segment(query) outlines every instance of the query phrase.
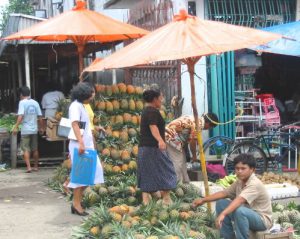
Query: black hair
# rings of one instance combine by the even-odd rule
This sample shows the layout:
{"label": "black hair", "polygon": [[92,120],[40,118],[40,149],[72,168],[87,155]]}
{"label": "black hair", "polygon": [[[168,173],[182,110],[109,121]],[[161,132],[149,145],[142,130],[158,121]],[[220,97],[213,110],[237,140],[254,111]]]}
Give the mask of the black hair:
{"label": "black hair", "polygon": [[233,161],[235,167],[238,163],[240,163],[245,164],[249,166],[250,168],[254,168],[255,170],[256,166],[256,161],[253,155],[249,154],[241,154],[237,156],[236,156]]}
{"label": "black hair", "polygon": [[212,127],[216,127],[217,125],[218,122],[219,124],[219,120],[217,115],[213,113],[207,113],[203,116],[204,118],[205,123],[207,123]]}
{"label": "black hair", "polygon": [[75,85],[71,91],[71,99],[72,101],[76,100],[81,103],[86,100],[90,98],[94,92],[94,88],[88,83],[83,82],[79,82],[76,86]]}
{"label": "black hair", "polygon": [[26,97],[30,96],[30,91],[29,87],[25,86],[21,87],[19,90],[19,94],[24,97]]}
{"label": "black hair", "polygon": [[145,90],[143,93],[143,98],[145,102],[150,103],[156,98],[158,98],[161,94],[159,90],[149,89],[150,90]]}
{"label": "black hair", "polygon": [[47,86],[47,90],[50,91],[54,91],[58,90],[58,84],[53,82],[54,81],[49,81]]}

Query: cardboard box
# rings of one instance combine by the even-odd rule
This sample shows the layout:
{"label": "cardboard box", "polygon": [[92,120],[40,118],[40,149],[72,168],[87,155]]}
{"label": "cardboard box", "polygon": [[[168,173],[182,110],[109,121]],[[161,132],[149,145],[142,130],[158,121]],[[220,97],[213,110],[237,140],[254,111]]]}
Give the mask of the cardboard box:
{"label": "cardboard box", "polygon": [[59,138],[57,134],[57,131],[59,123],[56,119],[52,118],[48,118],[47,120],[47,124],[46,133],[47,137],[51,139],[55,139]]}
{"label": "cardboard box", "polygon": [[292,239],[293,237],[293,233],[291,232],[282,232],[274,234],[273,234],[266,232],[259,232],[253,233],[253,231],[250,235],[250,239]]}

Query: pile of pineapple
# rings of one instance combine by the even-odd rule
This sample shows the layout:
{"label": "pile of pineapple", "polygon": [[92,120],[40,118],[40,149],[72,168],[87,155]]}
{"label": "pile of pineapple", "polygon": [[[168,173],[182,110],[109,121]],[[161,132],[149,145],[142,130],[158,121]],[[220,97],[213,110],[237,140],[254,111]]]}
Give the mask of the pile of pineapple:
{"label": "pile of pineapple", "polygon": [[293,201],[284,206],[284,205],[277,203],[273,203],[272,206],[273,214],[272,216],[275,223],[279,223],[284,230],[293,229],[296,231],[296,234],[300,232],[300,205],[298,205],[294,202]]}
{"label": "pile of pineapple", "polygon": [[196,238],[203,239],[207,238],[214,239],[220,238],[217,230],[213,229],[214,219],[213,215],[209,214],[205,207],[192,208],[191,202],[199,195],[199,191],[192,185],[183,185],[179,184],[176,189],[172,193],[172,198],[174,202],[171,206],[167,206],[163,205],[161,199],[153,199],[152,203],[146,206],[142,205],[140,199],[140,192],[136,189],[134,185],[130,186],[131,182],[127,180],[125,175],[119,175],[117,179],[123,179],[123,184],[116,186],[106,186],[94,187],[90,189],[91,191],[99,190],[99,204],[93,208],[93,212],[90,217],[84,220],[83,224],[73,230],[73,238],[94,238],[139,239],[186,238]]}
{"label": "pile of pineapple", "polygon": [[[136,185],[137,180],[136,175],[139,135],[140,114],[144,107],[142,99],[143,88],[121,83],[116,85],[108,86],[97,84],[95,101],[93,106],[95,114],[95,125],[100,125],[105,128],[105,137],[97,134],[97,149],[104,167],[105,183],[101,185],[96,185],[85,190],[83,201],[83,205],[90,208],[93,212],[79,227],[75,228],[73,234],[73,238],[85,238],[146,239],[167,238],[171,239],[182,238],[215,239],[219,238],[218,233],[213,227],[214,221],[213,215],[209,214],[204,207],[195,209],[191,207],[192,201],[200,195],[199,190],[191,185],[179,185],[172,193],[173,204],[168,207],[163,205],[160,199],[153,199],[153,203],[147,206],[142,206],[141,199],[141,192]],[[49,185],[53,188],[63,192],[62,184],[68,177],[69,164],[65,162],[61,167],[57,169],[54,178]],[[164,107],[159,111],[166,121],[171,121],[173,117]]]}
{"label": "pile of pineapple", "polygon": [[[139,127],[141,119],[141,113],[144,107],[144,103],[142,99],[143,88],[138,86],[126,85],[123,83],[112,85],[104,85],[96,84],[96,94],[94,106],[94,110],[96,117],[94,123],[105,127],[105,139],[101,138],[97,141],[97,148],[100,153],[102,162],[104,162],[104,167],[106,174],[112,174],[125,173],[130,174],[136,170],[136,158],[138,153],[139,131]],[[164,106],[160,111],[162,116],[166,119],[171,120],[172,114],[167,114]]]}

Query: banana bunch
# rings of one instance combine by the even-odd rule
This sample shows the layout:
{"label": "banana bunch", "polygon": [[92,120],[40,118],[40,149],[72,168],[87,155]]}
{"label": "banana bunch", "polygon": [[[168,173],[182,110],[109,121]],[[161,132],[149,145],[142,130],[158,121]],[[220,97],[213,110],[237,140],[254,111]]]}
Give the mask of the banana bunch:
{"label": "banana bunch", "polygon": [[235,182],[237,178],[237,176],[233,174],[226,176],[222,179],[217,180],[216,183],[218,185],[222,186],[224,188],[228,188],[231,184]]}

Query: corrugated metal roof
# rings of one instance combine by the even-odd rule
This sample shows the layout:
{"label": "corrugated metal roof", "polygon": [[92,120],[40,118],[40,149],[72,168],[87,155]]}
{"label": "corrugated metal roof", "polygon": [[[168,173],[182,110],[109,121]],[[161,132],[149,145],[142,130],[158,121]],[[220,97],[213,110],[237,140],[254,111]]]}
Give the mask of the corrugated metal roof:
{"label": "corrugated metal roof", "polygon": [[[3,32],[2,33],[2,37],[4,37],[12,34],[32,26],[33,25],[42,21],[45,20],[45,19],[32,16],[23,14],[10,14],[7,24]],[[8,41],[0,40],[0,57],[8,44],[14,44],[12,45],[21,44],[27,44],[30,42],[30,44],[40,44],[36,42],[31,42],[29,41],[31,40],[12,41],[6,42]]]}
{"label": "corrugated metal roof", "polygon": [[[2,34],[2,37],[5,37],[22,30],[30,27],[33,26],[33,25],[45,20],[45,19],[32,16],[28,15],[20,14],[10,14],[7,24]],[[22,40],[18,41],[18,44],[26,44],[30,42],[30,40]],[[16,41],[9,41],[8,44],[16,44]],[[31,44],[36,44],[36,42],[32,42]]]}

